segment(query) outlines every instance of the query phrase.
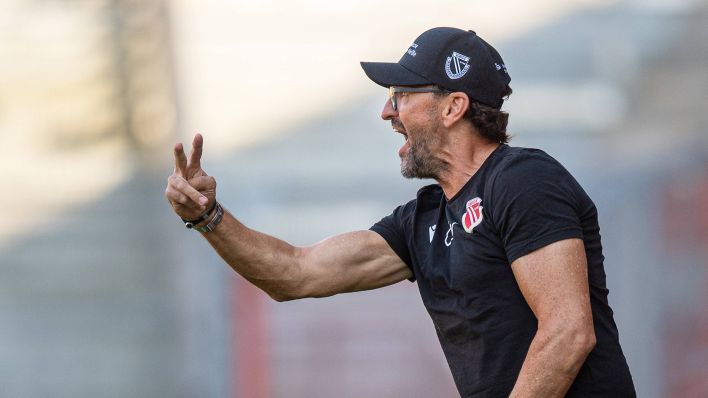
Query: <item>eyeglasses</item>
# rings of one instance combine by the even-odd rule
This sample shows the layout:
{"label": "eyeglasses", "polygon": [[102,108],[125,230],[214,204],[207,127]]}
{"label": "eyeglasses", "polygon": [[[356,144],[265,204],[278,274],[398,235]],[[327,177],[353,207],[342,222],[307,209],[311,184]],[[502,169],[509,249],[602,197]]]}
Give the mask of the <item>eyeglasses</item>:
{"label": "eyeglasses", "polygon": [[450,92],[447,90],[445,90],[438,87],[410,87],[390,86],[388,90],[388,96],[394,111],[398,111],[397,99],[396,94],[399,93],[418,93],[441,92]]}

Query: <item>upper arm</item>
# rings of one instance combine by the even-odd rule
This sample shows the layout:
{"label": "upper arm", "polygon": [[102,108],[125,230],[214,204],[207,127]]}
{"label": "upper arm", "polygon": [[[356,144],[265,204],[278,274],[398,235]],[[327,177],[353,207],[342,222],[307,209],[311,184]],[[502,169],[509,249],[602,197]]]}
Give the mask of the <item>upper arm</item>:
{"label": "upper arm", "polygon": [[499,234],[508,259],[512,263],[521,257],[557,241],[572,238],[583,238],[583,232],[579,215],[586,207],[579,199],[582,190],[574,179],[557,161],[539,151],[527,151],[507,158],[495,177],[491,179],[491,187],[487,203],[490,217]]}
{"label": "upper arm", "polygon": [[328,238],[310,247],[298,248],[298,262],[303,275],[300,295],[306,297],[321,297],[333,295],[339,293],[366,290],[386,286],[413,277],[410,269],[393,250],[382,236],[372,231],[355,231]]}
{"label": "upper arm", "polygon": [[511,264],[512,270],[522,293],[525,299],[539,321],[539,329],[546,328],[555,329],[565,327],[592,331],[592,315],[590,303],[587,264],[583,241],[579,239],[567,239],[552,243],[519,258]]}

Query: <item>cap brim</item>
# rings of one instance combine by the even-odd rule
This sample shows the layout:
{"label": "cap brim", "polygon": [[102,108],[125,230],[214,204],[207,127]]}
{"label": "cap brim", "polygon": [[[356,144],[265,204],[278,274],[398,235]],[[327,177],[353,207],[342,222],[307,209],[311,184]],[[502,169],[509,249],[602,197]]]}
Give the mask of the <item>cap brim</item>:
{"label": "cap brim", "polygon": [[387,88],[391,86],[411,86],[433,84],[427,79],[414,73],[397,63],[373,62],[360,62],[361,66],[368,77],[377,84]]}

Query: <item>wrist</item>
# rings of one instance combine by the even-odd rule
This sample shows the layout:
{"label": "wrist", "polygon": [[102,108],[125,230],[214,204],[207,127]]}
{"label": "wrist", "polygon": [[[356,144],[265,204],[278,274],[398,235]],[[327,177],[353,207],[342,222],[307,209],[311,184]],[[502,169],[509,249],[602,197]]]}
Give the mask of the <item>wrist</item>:
{"label": "wrist", "polygon": [[181,218],[182,222],[184,223],[186,228],[191,229],[200,225],[204,224],[212,218],[212,214],[215,210],[217,205],[217,201],[215,199],[211,206],[205,212],[195,219],[191,220],[186,220],[188,219]]}
{"label": "wrist", "polygon": [[193,230],[204,233],[213,231],[216,227],[222,221],[224,214],[224,210],[222,206],[215,200],[215,208],[212,215],[209,216],[207,221],[205,221],[198,225],[193,226]]}

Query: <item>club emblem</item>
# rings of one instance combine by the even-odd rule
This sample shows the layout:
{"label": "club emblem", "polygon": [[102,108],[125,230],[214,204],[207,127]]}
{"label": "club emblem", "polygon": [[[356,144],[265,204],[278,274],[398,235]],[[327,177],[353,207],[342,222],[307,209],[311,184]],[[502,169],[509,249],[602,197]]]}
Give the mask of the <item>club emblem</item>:
{"label": "club emblem", "polygon": [[468,201],[466,205],[466,211],[462,218],[462,225],[464,229],[467,233],[472,233],[474,228],[479,225],[482,221],[483,217],[482,211],[483,207],[480,205],[482,200],[478,196]]}
{"label": "club emblem", "polygon": [[470,67],[469,63],[470,57],[464,55],[453,51],[452,56],[446,58],[445,70],[447,75],[450,79],[455,80],[460,78],[464,76],[468,71]]}
{"label": "club emblem", "polygon": [[418,44],[417,43],[413,43],[409,48],[406,53],[413,57],[415,57],[417,54],[416,50],[418,46]]}

